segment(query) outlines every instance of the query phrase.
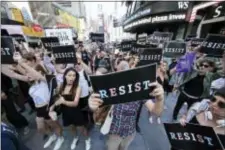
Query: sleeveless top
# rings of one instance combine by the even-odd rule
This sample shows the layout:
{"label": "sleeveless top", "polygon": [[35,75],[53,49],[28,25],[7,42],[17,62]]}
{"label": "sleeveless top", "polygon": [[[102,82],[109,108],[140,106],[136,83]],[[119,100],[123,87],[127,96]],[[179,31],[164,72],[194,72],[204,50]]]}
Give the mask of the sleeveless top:
{"label": "sleeveless top", "polygon": [[84,70],[80,70],[82,71],[78,72],[79,74],[79,85],[81,88],[81,93],[80,97],[83,98],[88,96],[89,94],[89,87],[88,82],[85,77],[85,73]]}
{"label": "sleeveless top", "polygon": [[35,104],[35,106],[39,106],[41,105],[43,106],[44,104],[48,104],[50,100],[50,94],[47,82],[43,81],[39,81],[41,82],[36,83],[31,86],[29,90],[29,94],[32,98]]}

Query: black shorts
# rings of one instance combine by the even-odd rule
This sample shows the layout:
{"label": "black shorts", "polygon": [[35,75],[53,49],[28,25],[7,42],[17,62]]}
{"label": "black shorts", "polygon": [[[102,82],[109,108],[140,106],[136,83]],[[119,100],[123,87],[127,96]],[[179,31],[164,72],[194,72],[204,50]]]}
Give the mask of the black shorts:
{"label": "black shorts", "polygon": [[36,108],[36,116],[42,118],[46,119],[47,120],[51,119],[49,115],[48,106],[48,105],[42,107]]}

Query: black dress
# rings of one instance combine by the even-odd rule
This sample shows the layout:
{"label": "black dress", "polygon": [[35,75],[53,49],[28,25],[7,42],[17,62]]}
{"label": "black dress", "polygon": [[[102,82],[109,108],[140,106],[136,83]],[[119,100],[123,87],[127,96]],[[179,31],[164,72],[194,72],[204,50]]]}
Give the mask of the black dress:
{"label": "black dress", "polygon": [[[76,126],[84,126],[88,124],[88,115],[78,107],[70,107],[63,105],[61,105],[62,117],[64,127],[65,126],[73,125]],[[62,95],[66,101],[72,101],[74,100],[74,96],[72,95]]]}

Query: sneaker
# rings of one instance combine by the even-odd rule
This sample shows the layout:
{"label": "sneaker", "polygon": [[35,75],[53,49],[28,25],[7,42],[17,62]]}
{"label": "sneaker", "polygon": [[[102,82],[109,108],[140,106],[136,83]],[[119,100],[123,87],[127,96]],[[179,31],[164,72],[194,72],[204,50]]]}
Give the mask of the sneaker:
{"label": "sneaker", "polygon": [[161,124],[161,118],[159,116],[157,119],[157,123],[160,124]]}
{"label": "sneaker", "polygon": [[44,144],[44,148],[46,148],[50,146],[57,138],[58,137],[54,134],[52,135],[51,135],[47,142]]}
{"label": "sneaker", "polygon": [[86,140],[85,141],[86,149],[84,150],[90,150],[91,148],[91,139],[89,138]]}
{"label": "sneaker", "polygon": [[29,127],[25,127],[23,130],[23,135],[28,135],[30,131]]}
{"label": "sneaker", "polygon": [[152,125],[153,121],[153,117],[151,117],[153,116],[149,117],[149,121]]}
{"label": "sneaker", "polygon": [[74,138],[72,143],[71,146],[71,150],[74,150],[76,147],[78,140],[77,136],[76,138]]}
{"label": "sneaker", "polygon": [[58,137],[58,138],[55,145],[54,150],[56,150],[60,149],[62,144],[63,144],[64,140],[64,139],[63,135],[62,137]]}

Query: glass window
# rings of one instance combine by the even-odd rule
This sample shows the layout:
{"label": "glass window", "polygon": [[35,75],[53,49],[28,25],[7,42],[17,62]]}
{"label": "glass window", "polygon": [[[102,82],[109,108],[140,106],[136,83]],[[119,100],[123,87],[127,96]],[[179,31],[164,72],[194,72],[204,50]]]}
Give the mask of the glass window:
{"label": "glass window", "polygon": [[1,18],[8,18],[7,11],[5,7],[1,5]]}
{"label": "glass window", "polygon": [[130,5],[132,5],[131,8],[131,15],[134,11],[135,5],[136,5],[136,1],[135,1]]}

